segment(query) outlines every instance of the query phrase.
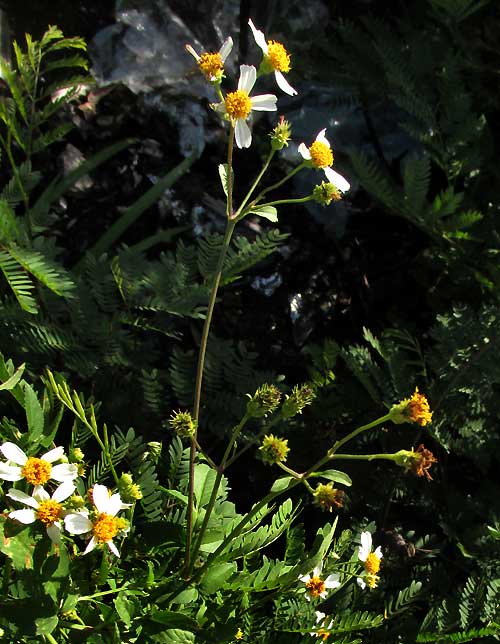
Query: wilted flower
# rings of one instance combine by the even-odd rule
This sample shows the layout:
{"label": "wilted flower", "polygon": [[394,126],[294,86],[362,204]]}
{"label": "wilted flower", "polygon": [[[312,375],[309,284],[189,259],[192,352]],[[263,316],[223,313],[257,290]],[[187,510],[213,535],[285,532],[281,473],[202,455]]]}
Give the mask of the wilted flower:
{"label": "wilted flower", "polygon": [[314,502],[324,510],[331,512],[335,509],[342,508],[345,495],[343,491],[334,487],[332,482],[325,484],[318,484],[314,493]]}
{"label": "wilted flower", "polygon": [[325,136],[326,128],[318,133],[315,140],[309,148],[303,142],[299,146],[298,151],[305,160],[308,161],[311,167],[315,167],[323,170],[329,182],[341,192],[345,192],[350,189],[350,185],[345,178],[331,168],[334,159],[330,144]]}
{"label": "wilted flower", "polygon": [[432,421],[432,413],[430,409],[429,403],[425,395],[420,393],[417,386],[415,391],[411,397],[403,400],[399,403],[393,406],[390,411],[390,416],[392,421],[397,424],[408,422],[416,423],[423,427]]}
{"label": "wilted flower", "polygon": [[302,412],[303,408],[311,404],[316,396],[313,388],[309,384],[305,384],[298,386],[294,386],[292,391],[283,404],[281,411],[283,417],[288,418],[292,417]]}
{"label": "wilted flower", "polygon": [[370,532],[366,531],[361,533],[361,545],[358,551],[358,559],[364,563],[365,575],[357,578],[358,585],[363,589],[367,586],[370,588],[376,588],[379,578],[377,574],[380,569],[380,563],[383,555],[380,546],[377,547],[375,551],[372,551],[372,536]]}
{"label": "wilted flower", "polygon": [[231,37],[228,37],[224,42],[218,53],[205,53],[200,55],[195,51],[191,45],[187,44],[185,47],[188,52],[194,57],[201,71],[209,81],[214,82],[220,82],[223,76],[224,64],[233,46],[233,41]]}
{"label": "wilted flower", "polygon": [[236,145],[240,148],[247,148],[251,145],[252,137],[250,129],[246,122],[252,111],[275,111],[277,99],[275,95],[268,94],[255,96],[250,96],[250,93],[256,81],[256,71],[255,66],[241,65],[237,91],[227,93],[224,101],[214,107],[217,111],[226,115],[235,127],[235,135]]}
{"label": "wilted flower", "polygon": [[4,463],[0,463],[0,478],[10,481],[16,481],[24,479],[29,483],[33,485],[44,485],[50,480],[54,480],[58,482],[70,482],[77,478],[78,474],[77,466],[73,464],[63,463],[56,465],[51,465],[55,462],[64,458],[64,451],[62,447],[55,448],[44,454],[39,458],[33,457],[29,457],[16,445],[10,442],[5,442],[0,448],[0,450],[8,462]]}
{"label": "wilted flower", "polygon": [[96,547],[106,544],[117,557],[121,556],[112,539],[120,532],[126,531],[128,523],[115,515],[124,507],[119,493],[110,494],[106,486],[95,484],[92,490],[92,500],[96,510],[91,513],[87,510],[68,514],[64,520],[66,529],[69,533],[78,535],[91,533],[92,536],[83,554],[91,552]]}
{"label": "wilted flower", "polygon": [[308,574],[303,576],[299,576],[299,580],[305,584],[306,588],[306,599],[309,601],[319,597],[323,599],[327,597],[328,593],[328,589],[338,588],[341,585],[338,574],[331,574],[324,580],[321,578],[322,564],[320,564],[314,568],[312,575]]}
{"label": "wilted flower", "polygon": [[279,438],[271,434],[264,436],[261,447],[259,449],[263,462],[270,465],[278,463],[282,463],[286,461],[289,450],[288,445],[288,440]]}
{"label": "wilted flower", "polygon": [[264,384],[258,388],[254,394],[247,403],[247,413],[252,417],[258,418],[263,417],[275,410],[279,403],[281,398],[281,393],[275,385]]}
{"label": "wilted flower", "polygon": [[331,202],[341,200],[342,195],[338,188],[331,183],[327,182],[323,182],[319,185],[316,185],[313,190],[313,199],[318,203],[324,206],[330,205]]}
{"label": "wilted flower", "polygon": [[171,428],[182,438],[190,438],[196,433],[197,423],[188,411],[181,412],[181,410],[173,413],[168,422]]}
{"label": "wilted flower", "polygon": [[432,480],[429,470],[432,465],[437,462],[437,460],[431,451],[425,448],[423,444],[420,444],[416,451],[400,450],[395,457],[395,462],[399,465],[412,472],[419,477],[425,476],[428,480]]}
{"label": "wilted flower", "polygon": [[247,22],[251,28],[256,43],[263,52],[264,58],[259,70],[262,73],[269,73],[274,72],[276,81],[281,90],[287,94],[293,96],[298,92],[288,83],[283,74],[290,72],[290,56],[283,45],[277,41],[271,40],[267,41],[262,31],[257,30],[251,19]]}
{"label": "wilted flower", "polygon": [[74,484],[70,482],[65,482],[58,486],[51,497],[42,486],[36,485],[31,496],[13,488],[9,489],[7,496],[16,501],[28,506],[31,509],[25,509],[13,511],[9,513],[9,517],[18,521],[24,524],[29,524],[33,523],[37,520],[41,521],[46,527],[47,534],[53,543],[59,544],[61,540],[61,524],[60,520],[63,516],[64,510],[62,502],[72,495],[75,488]]}

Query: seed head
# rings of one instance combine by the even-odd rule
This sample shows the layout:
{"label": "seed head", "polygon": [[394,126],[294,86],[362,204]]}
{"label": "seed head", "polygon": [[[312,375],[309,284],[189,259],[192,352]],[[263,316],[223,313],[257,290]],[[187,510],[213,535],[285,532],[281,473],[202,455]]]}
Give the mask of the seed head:
{"label": "seed head", "polygon": [[169,420],[169,424],[172,430],[178,434],[182,438],[190,438],[196,433],[197,425],[196,421],[194,421],[190,413],[186,411],[182,412],[178,411],[173,413]]}
{"label": "seed head", "polygon": [[268,414],[274,412],[280,401],[281,397],[281,393],[275,385],[264,384],[256,390],[255,394],[251,397],[247,404],[247,412],[251,417],[258,418],[264,417]]}
{"label": "seed head", "polygon": [[263,462],[270,465],[285,462],[289,451],[287,439],[282,439],[271,434],[264,436],[261,447],[259,448]]}
{"label": "seed head", "polygon": [[313,388],[308,384],[304,384],[299,386],[295,386],[292,391],[283,404],[281,411],[283,418],[290,418],[302,412],[303,408],[311,404],[316,396]]}

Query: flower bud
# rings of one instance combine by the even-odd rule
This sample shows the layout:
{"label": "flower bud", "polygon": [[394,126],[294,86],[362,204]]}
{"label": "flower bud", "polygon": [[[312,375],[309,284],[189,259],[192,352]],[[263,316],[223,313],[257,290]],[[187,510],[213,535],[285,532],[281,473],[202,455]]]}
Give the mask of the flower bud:
{"label": "flower bud", "polygon": [[271,146],[273,150],[280,150],[287,145],[291,138],[291,126],[289,122],[285,120],[282,115],[279,122],[270,135],[271,139]]}
{"label": "flower bud", "polygon": [[69,451],[69,461],[72,463],[81,463],[85,459],[83,451],[80,448],[76,447],[75,448],[71,448]]}
{"label": "flower bud", "polygon": [[259,449],[263,462],[270,465],[285,462],[289,451],[287,439],[282,439],[271,434],[264,436],[261,447]]}
{"label": "flower bud", "polygon": [[169,424],[172,430],[176,432],[181,438],[189,438],[195,435],[197,427],[197,422],[192,417],[190,413],[186,411],[184,412],[178,411],[173,413],[169,420]]}
{"label": "flower bud", "polygon": [[330,482],[326,484],[318,484],[314,493],[314,503],[318,505],[323,510],[331,512],[335,509],[340,509],[343,505],[345,494],[342,490],[334,488],[333,483]]}
{"label": "flower bud", "polygon": [[313,190],[313,199],[317,202],[324,206],[328,206],[332,201],[336,201],[341,200],[342,196],[340,192],[332,183],[327,182],[323,182],[319,185],[316,185]]}
{"label": "flower bud", "polygon": [[80,495],[76,494],[74,494],[67,500],[65,505],[69,509],[77,510],[81,509],[85,507],[86,503],[85,499]]}
{"label": "flower bud", "polygon": [[249,396],[250,398],[247,404],[247,413],[250,417],[259,418],[264,417],[269,413],[274,412],[280,401],[281,397],[281,393],[275,385],[265,384],[258,388],[253,396]]}
{"label": "flower bud", "polygon": [[160,458],[162,450],[162,443],[157,441],[152,441],[147,443],[149,450],[148,454],[149,453],[151,460],[155,461],[156,462]]}
{"label": "flower bud", "polygon": [[392,407],[389,413],[392,421],[396,424],[408,422],[416,423],[423,427],[432,421],[432,413],[427,398],[419,392],[417,387],[411,398],[405,399]]}
{"label": "flower bud", "polygon": [[131,473],[123,473],[120,478],[118,485],[118,490],[123,501],[126,503],[134,502],[143,498],[143,495],[139,485],[134,483]]}
{"label": "flower bud", "polygon": [[307,384],[302,384],[304,385],[294,387],[290,395],[288,396],[283,404],[281,411],[283,418],[290,418],[302,412],[303,408],[311,404],[313,401],[316,395],[313,388]]}

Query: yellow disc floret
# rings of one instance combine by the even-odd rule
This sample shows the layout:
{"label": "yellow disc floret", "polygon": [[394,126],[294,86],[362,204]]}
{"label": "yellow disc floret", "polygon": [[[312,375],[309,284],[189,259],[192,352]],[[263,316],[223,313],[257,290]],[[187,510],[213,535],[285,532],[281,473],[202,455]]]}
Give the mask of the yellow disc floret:
{"label": "yellow disc floret", "polygon": [[317,576],[313,576],[305,583],[307,591],[311,597],[319,597],[323,593],[324,593],[326,589],[324,581],[319,577]]}
{"label": "yellow disc floret", "polygon": [[41,522],[47,525],[51,525],[60,518],[63,510],[62,506],[56,501],[51,499],[45,501],[40,503],[36,511],[36,515]]}
{"label": "yellow disc floret", "polygon": [[96,521],[93,525],[92,530],[94,536],[99,543],[105,543],[113,539],[117,534],[119,529],[117,519],[113,516],[105,513],[101,513]]}
{"label": "yellow disc floret", "polygon": [[320,168],[330,167],[333,163],[333,154],[330,148],[326,144],[321,141],[314,141],[310,147],[309,150],[313,164],[317,167]]}
{"label": "yellow disc floret", "polygon": [[283,45],[276,41],[270,40],[268,43],[268,55],[269,62],[275,70],[287,73],[290,71],[290,56]]}
{"label": "yellow disc floret", "polygon": [[328,639],[330,635],[330,631],[320,628],[315,634],[316,636],[324,642],[326,642]]}
{"label": "yellow disc floret", "polygon": [[29,457],[22,469],[22,475],[27,481],[33,485],[44,485],[51,478],[52,465],[47,461],[33,457]]}
{"label": "yellow disc floret", "polygon": [[371,589],[377,587],[379,579],[379,576],[375,574],[368,574],[366,578],[366,582],[367,586]]}
{"label": "yellow disc floret", "polygon": [[204,53],[199,57],[198,64],[200,69],[207,78],[211,79],[221,73],[223,69],[223,61],[220,53]]}
{"label": "yellow disc floret", "polygon": [[236,90],[236,91],[228,93],[225,99],[225,105],[227,114],[234,119],[246,119],[251,111],[251,99],[247,92],[240,90]]}
{"label": "yellow disc floret", "polygon": [[432,414],[426,395],[420,394],[417,387],[411,398],[409,399],[406,413],[410,421],[417,423],[421,426],[425,426],[432,421]]}
{"label": "yellow disc floret", "polygon": [[380,559],[374,552],[370,552],[365,560],[364,565],[366,572],[370,575],[375,575],[380,569]]}

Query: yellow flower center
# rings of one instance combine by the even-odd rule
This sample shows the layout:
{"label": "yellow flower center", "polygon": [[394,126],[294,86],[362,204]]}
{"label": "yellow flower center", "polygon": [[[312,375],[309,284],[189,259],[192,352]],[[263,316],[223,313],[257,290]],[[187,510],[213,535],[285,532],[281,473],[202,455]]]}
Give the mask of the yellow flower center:
{"label": "yellow flower center", "polygon": [[375,575],[379,571],[380,567],[380,560],[378,556],[374,552],[370,552],[367,557],[366,561],[364,563],[365,570],[371,575]]}
{"label": "yellow flower center", "polygon": [[116,535],[119,529],[117,519],[113,516],[105,513],[101,513],[96,521],[93,525],[92,530],[94,536],[99,543],[105,543],[113,539]]}
{"label": "yellow flower center", "polygon": [[333,154],[330,148],[324,143],[320,141],[316,141],[310,146],[309,150],[313,164],[319,168],[323,168],[331,166],[333,163]]}
{"label": "yellow flower center", "polygon": [[198,63],[199,66],[204,75],[210,79],[219,74],[223,69],[223,61],[220,53],[205,53],[200,56]]}
{"label": "yellow flower center", "polygon": [[322,628],[320,628],[317,633],[317,637],[321,639],[326,642],[330,635],[330,633],[329,631]]}
{"label": "yellow flower center", "polygon": [[422,426],[424,426],[432,421],[432,412],[430,411],[430,407],[426,397],[422,394],[418,392],[418,388],[416,388],[414,393],[408,402],[406,413],[407,417],[412,421]]}
{"label": "yellow flower center", "polygon": [[317,597],[321,595],[325,590],[325,583],[320,577],[314,576],[306,583],[306,588],[308,593],[313,597]]}
{"label": "yellow flower center", "polygon": [[366,579],[366,583],[369,588],[372,589],[376,587],[379,579],[379,576],[378,576],[374,574],[368,574]]}
{"label": "yellow flower center", "polygon": [[50,478],[52,469],[52,465],[47,461],[33,457],[29,457],[22,469],[22,475],[27,481],[33,485],[44,485]]}
{"label": "yellow flower center", "polygon": [[48,499],[40,504],[36,511],[36,515],[41,522],[47,525],[51,525],[60,518],[63,510],[62,506],[56,501],[51,499]]}
{"label": "yellow flower center", "polygon": [[290,71],[290,56],[287,52],[285,48],[281,43],[271,40],[268,43],[268,55],[269,61],[273,68],[278,71],[284,72],[286,73]]}
{"label": "yellow flower center", "polygon": [[228,93],[225,99],[225,105],[227,114],[234,119],[246,119],[251,111],[251,100],[247,92],[240,90],[236,90],[236,91]]}

